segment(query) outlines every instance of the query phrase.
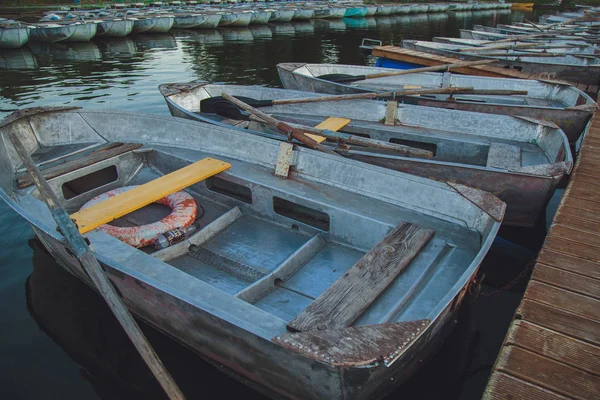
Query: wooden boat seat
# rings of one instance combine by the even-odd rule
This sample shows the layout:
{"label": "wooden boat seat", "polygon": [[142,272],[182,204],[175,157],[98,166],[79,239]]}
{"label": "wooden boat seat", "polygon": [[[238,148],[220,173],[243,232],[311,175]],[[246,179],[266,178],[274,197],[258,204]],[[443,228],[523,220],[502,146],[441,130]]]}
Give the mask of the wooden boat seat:
{"label": "wooden boat seat", "polygon": [[71,217],[76,223],[81,234],[86,233],[104,224],[145,206],[173,193],[192,185],[229,168],[231,164],[212,158],[204,158],[204,159],[127,191],[72,214]]}
{"label": "wooden boat seat", "polygon": [[[314,127],[317,129],[324,130],[328,130],[337,132],[340,129],[349,124],[352,121],[349,119],[337,117],[330,117],[316,126]],[[312,134],[305,134],[314,140],[318,143],[321,143],[327,139],[323,136]]]}
{"label": "wooden boat seat", "polygon": [[501,143],[490,143],[486,166],[488,167],[505,169],[509,170],[512,169],[521,168],[522,164],[522,160],[521,147],[513,145]]}
{"label": "wooden boat seat", "polygon": [[287,325],[288,330],[295,332],[302,331],[341,329],[350,326],[370,305],[385,289],[411,262],[434,235],[434,231],[430,229],[425,229],[411,223],[403,222],[391,231],[386,237],[367,253],[342,276]]}

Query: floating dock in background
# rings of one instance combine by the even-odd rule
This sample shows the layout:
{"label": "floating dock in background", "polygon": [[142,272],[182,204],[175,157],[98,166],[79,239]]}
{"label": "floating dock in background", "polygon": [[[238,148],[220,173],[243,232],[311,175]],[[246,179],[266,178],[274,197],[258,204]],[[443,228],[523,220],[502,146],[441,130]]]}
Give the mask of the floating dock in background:
{"label": "floating dock in background", "polygon": [[488,400],[503,399],[597,399],[600,392],[600,182],[597,175],[600,170],[600,113],[596,113],[582,145],[574,172],[560,204],[523,298],[517,310],[496,362],[483,398]]}

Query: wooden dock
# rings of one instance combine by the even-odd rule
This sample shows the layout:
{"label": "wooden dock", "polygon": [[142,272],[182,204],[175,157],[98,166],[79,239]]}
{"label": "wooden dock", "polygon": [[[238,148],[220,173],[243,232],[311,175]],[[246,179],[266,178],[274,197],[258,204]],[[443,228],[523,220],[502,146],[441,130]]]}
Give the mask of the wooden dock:
{"label": "wooden dock", "polygon": [[600,180],[598,176],[600,169],[600,112],[592,120],[592,124],[583,142],[576,165],[538,259],[526,291],[512,322],[484,394],[484,399],[598,399],[600,395]]}

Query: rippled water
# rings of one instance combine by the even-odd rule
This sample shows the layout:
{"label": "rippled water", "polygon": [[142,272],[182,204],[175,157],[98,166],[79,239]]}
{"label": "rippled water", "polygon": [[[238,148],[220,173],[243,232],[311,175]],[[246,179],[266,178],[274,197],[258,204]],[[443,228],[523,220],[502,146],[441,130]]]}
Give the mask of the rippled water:
{"label": "rippled water", "polygon": [[[79,44],[46,44],[32,43],[20,50],[0,50],[0,117],[20,108],[47,105],[74,105],[90,108],[106,108],[167,115],[169,111],[157,89],[158,84],[199,79],[218,82],[280,86],[275,66],[279,62],[294,62],[362,64],[374,62],[357,51],[362,38],[380,39],[385,44],[399,43],[403,38],[428,40],[434,36],[458,36],[459,30],[477,24],[491,25],[522,20],[524,14],[507,11],[484,11],[276,24],[266,26],[199,31],[183,30],[161,35],[136,35],[124,39],[100,40]],[[75,339],[88,336],[92,353],[105,360],[117,370],[132,366],[119,364],[116,356],[104,354],[107,343],[114,341],[112,332],[97,333],[99,324],[95,319],[99,314],[96,303],[83,300],[79,289],[60,285],[66,281],[59,272],[37,279],[37,289],[29,293],[44,297],[35,299],[33,312],[41,326],[54,323],[64,336],[46,326],[48,336],[40,331],[27,309],[25,283],[32,270],[32,252],[26,243],[32,232],[28,225],[0,201],[0,234],[3,246],[0,261],[0,398],[12,399],[29,398],[115,398],[114,391],[106,393],[107,384],[100,384],[71,359],[82,363],[80,355],[69,350]],[[455,398],[479,398],[486,376],[519,297],[509,295],[480,300],[479,318],[490,332],[484,335],[492,342],[484,342],[484,349],[475,356],[477,364],[469,376],[484,372],[479,381],[454,382],[455,361],[464,366],[469,354],[458,345],[451,344],[409,385],[408,398]],[[253,393],[218,375],[213,375],[192,363],[187,374],[196,390],[214,381],[230,389],[220,394],[256,397]],[[73,309],[78,317],[86,316],[92,320],[70,328],[65,313]],[[50,260],[37,257],[35,271],[56,268]],[[180,349],[167,348],[165,354],[182,354]],[[494,307],[493,319],[485,307]],[[176,357],[171,365],[179,365]],[[189,371],[197,371],[197,378]]]}

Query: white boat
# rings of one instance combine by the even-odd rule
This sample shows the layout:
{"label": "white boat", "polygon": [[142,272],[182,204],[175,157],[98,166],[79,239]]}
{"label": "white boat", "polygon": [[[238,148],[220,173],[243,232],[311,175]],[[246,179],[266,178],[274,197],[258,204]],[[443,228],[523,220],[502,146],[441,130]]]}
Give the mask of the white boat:
{"label": "white boat", "polygon": [[0,20],[0,48],[11,49],[15,49],[20,48],[26,44],[29,40],[30,34],[30,30],[27,26],[16,23],[7,23]]}
{"label": "white boat", "polygon": [[83,22],[67,23],[59,22],[59,24],[69,24],[75,26],[74,33],[63,41],[67,42],[88,42],[97,34],[98,24],[94,21],[85,21]]}
{"label": "white boat", "polygon": [[263,10],[257,9],[258,10],[253,10],[253,14],[252,15],[250,24],[253,25],[264,25],[268,23],[270,19],[271,15],[271,12],[267,10]]}
{"label": "white boat", "polygon": [[[46,178],[68,213],[74,213],[95,196],[129,185],[154,184],[156,179],[199,161],[219,163],[221,172],[184,189],[197,206],[198,231],[184,241],[160,251],[137,249],[98,229],[85,234],[94,253],[126,305],[137,316],[215,363],[239,380],[250,381],[273,397],[333,400],[355,398],[378,399],[408,379],[421,363],[435,353],[451,330],[461,304],[499,228],[506,206],[492,195],[457,184],[438,182],[298,147],[288,178],[274,176],[281,142],[235,130],[171,117],[103,111],[61,110],[40,107],[13,114],[1,123],[0,198],[30,223],[42,244],[63,268],[89,284],[89,277],[68,249],[51,213],[32,187],[24,187],[22,165],[7,135],[17,132],[43,173],[51,163],[63,162],[60,173]],[[337,304],[325,308],[334,315],[347,308],[344,319],[336,318],[334,324],[317,316],[317,327],[300,323],[326,300]],[[135,228],[157,220],[150,207],[136,211]],[[92,151],[110,148],[113,156],[96,158],[95,163],[83,163]],[[336,296],[332,284],[345,290]],[[371,277],[366,287],[365,272]]]}
{"label": "white boat", "polygon": [[[410,88],[472,87],[478,90],[527,90],[528,94],[524,96],[506,95],[433,95],[403,96],[401,101],[408,104],[493,114],[516,115],[532,119],[551,121],[563,130],[571,143],[575,143],[585,129],[597,106],[594,100],[584,92],[564,82],[554,81],[496,78],[432,72],[410,74],[367,79],[359,79],[363,76],[386,72],[393,72],[398,70],[377,67],[333,64],[282,63],[277,65],[278,72],[284,88],[333,94],[343,94],[379,91],[400,91]],[[332,74],[360,78],[348,83],[329,81],[326,77]]]}
{"label": "white boat", "polygon": [[314,9],[310,8],[299,8],[294,11],[293,21],[294,20],[308,20],[314,17],[314,13],[315,13]]}
{"label": "white boat", "polygon": [[165,16],[151,15],[142,15],[132,18],[134,21],[133,33],[138,33],[165,33],[169,31],[172,27],[174,23],[174,16],[170,16],[166,15]]}
{"label": "white boat", "polygon": [[111,37],[120,38],[125,37],[130,34],[133,30],[134,22],[133,20],[116,18],[114,19],[105,19],[98,22],[97,31],[97,36]]}
{"label": "white boat", "polygon": [[76,29],[75,25],[61,25],[54,23],[37,23],[29,26],[30,30],[30,40],[37,40],[45,42],[59,42],[65,40],[74,34]]}
{"label": "white boat", "polygon": [[271,10],[271,16],[269,20],[269,22],[291,22],[295,14],[295,10],[279,9],[269,9],[270,12]]}

